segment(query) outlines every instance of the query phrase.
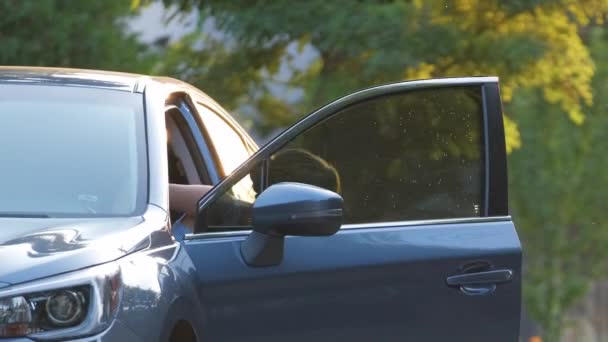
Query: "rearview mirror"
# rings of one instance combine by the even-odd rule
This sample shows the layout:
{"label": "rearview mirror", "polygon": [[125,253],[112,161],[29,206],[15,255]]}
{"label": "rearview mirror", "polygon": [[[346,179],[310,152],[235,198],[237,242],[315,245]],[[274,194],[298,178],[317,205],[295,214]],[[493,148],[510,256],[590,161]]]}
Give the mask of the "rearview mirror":
{"label": "rearview mirror", "polygon": [[303,236],[325,236],[332,235],[338,231],[342,223],[342,215],[343,201],[340,195],[328,190],[314,186],[298,183],[280,183],[271,186],[258,196],[252,208],[253,233],[241,244],[241,253],[246,263],[251,266],[268,266],[280,264],[283,256],[284,237],[288,235]]}

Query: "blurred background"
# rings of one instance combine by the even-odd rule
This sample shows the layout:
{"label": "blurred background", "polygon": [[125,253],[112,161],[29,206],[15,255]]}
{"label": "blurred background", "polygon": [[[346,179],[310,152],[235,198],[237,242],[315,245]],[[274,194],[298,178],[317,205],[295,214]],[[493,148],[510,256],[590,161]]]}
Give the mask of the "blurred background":
{"label": "blurred background", "polygon": [[361,88],[393,81],[447,76],[496,75],[500,77],[509,159],[511,211],[524,247],[524,291],[521,341],[608,341],[608,133],[608,4],[608,0],[349,0],[263,1],[241,0],[115,0],[93,1],[67,0],[1,0],[0,11],[0,65],[58,66],[102,69],[172,76],[196,85],[230,110],[261,144],[305,114],[335,98]]}

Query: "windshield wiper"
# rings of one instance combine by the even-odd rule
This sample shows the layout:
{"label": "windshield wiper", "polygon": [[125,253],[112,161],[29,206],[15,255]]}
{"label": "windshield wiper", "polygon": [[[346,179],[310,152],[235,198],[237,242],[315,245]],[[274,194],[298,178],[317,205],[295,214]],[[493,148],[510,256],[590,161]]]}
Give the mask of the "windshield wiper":
{"label": "windshield wiper", "polygon": [[51,216],[47,214],[41,213],[36,213],[16,212],[0,212],[0,217],[3,218],[50,218]]}

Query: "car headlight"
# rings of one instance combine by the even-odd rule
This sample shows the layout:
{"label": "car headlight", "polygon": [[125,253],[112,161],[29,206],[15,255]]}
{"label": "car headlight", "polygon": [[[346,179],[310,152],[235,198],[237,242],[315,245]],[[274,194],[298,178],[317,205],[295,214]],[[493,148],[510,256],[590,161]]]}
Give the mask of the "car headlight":
{"label": "car headlight", "polygon": [[55,340],[93,334],[104,330],[110,325],[118,309],[122,294],[122,285],[120,269],[117,263],[110,263],[87,269],[11,287],[0,289],[0,338],[27,336],[31,338],[42,340],[48,339]]}

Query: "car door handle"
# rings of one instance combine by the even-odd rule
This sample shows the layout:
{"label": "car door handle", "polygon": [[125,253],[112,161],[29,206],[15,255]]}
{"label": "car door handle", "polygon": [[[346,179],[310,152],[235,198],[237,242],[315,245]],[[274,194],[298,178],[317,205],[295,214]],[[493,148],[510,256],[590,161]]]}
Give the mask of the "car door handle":
{"label": "car door handle", "polygon": [[512,270],[503,269],[501,270],[497,270],[469,273],[461,274],[448,277],[446,280],[447,285],[460,287],[459,288],[463,294],[474,296],[481,295],[487,295],[493,293],[496,289],[496,284],[505,283],[511,281],[513,274]]}
{"label": "car door handle", "polygon": [[504,269],[502,270],[496,270],[472,273],[469,273],[451,276],[446,279],[448,285],[453,286],[475,285],[476,284],[482,285],[483,284],[496,284],[508,282],[512,279],[513,274],[512,270]]}

